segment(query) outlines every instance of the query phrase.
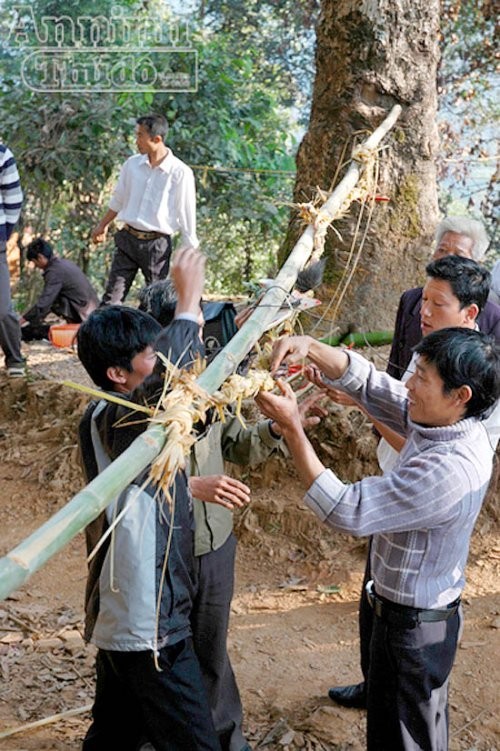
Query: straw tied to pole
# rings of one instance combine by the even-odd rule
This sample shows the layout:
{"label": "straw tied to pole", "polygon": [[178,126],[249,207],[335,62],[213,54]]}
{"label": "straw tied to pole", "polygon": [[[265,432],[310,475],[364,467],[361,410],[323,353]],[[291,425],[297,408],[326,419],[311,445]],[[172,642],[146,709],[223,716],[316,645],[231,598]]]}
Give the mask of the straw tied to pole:
{"label": "straw tied to pole", "polygon": [[198,385],[196,379],[201,373],[202,364],[199,360],[190,371],[180,370],[160,354],[164,363],[166,375],[164,389],[155,411],[150,420],[161,425],[165,431],[166,440],[163,448],[151,466],[150,477],[162,490],[167,499],[171,500],[169,491],[176,473],[185,467],[187,458],[196,439],[192,427],[198,422],[205,423],[207,411],[212,408],[216,410],[222,422],[225,422],[225,412],[229,406],[236,403],[235,414],[244,425],[241,413],[241,406],[243,399],[254,397],[261,391],[272,390],[275,384],[269,372],[264,370],[250,370],[246,376],[232,374],[215,393],[210,394]]}

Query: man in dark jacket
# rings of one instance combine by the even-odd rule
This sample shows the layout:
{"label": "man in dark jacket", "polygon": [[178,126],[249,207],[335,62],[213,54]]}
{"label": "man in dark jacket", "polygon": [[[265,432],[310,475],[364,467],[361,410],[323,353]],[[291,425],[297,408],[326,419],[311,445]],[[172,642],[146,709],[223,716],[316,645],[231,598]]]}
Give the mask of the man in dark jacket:
{"label": "man in dark jacket", "polygon": [[[436,248],[431,260],[437,260],[447,255],[458,255],[482,263],[490,240],[481,222],[462,216],[446,217],[437,227],[435,237]],[[387,372],[392,376],[400,380],[404,373],[411,359],[414,347],[422,337],[420,325],[420,313],[422,297],[422,286],[404,292],[400,299],[397,314],[394,334]],[[477,319],[479,329],[485,333],[493,335],[496,339],[500,340],[500,306],[489,300]]]}
{"label": "man in dark jacket", "polygon": [[55,256],[49,243],[39,237],[28,245],[26,256],[28,261],[32,261],[35,266],[42,271],[44,282],[44,288],[36,303],[27,311],[23,315],[20,321],[23,340],[42,339],[47,337],[49,326],[42,323],[50,311],[70,323],[80,323],[88,318],[91,312],[98,307],[98,298],[96,293],[83,271],[72,261]]}
{"label": "man in dark jacket", "polygon": [[[195,590],[192,501],[184,473],[178,472],[170,489],[170,500],[148,480],[148,468],[85,530],[89,555],[93,550],[86,590],[86,638],[98,647],[96,695],[92,713],[94,719],[83,744],[83,751],[136,751],[144,735],[158,751],[220,751],[191,634],[190,614]],[[165,330],[147,314],[124,306],[106,306],[95,311],[78,331],[78,355],[95,384],[122,397],[122,405],[102,399],[89,407],[80,426],[80,448],[88,482],[120,454],[148,427],[144,414],[134,410],[134,404],[156,404],[164,386],[162,362],[156,359],[156,352],[185,367],[201,347],[198,322],[200,297],[204,282],[202,253],[189,249],[179,252],[171,271],[179,296],[174,322]],[[96,552],[96,545],[125,508],[111,535]],[[123,400],[130,401],[130,407],[123,406]]]}

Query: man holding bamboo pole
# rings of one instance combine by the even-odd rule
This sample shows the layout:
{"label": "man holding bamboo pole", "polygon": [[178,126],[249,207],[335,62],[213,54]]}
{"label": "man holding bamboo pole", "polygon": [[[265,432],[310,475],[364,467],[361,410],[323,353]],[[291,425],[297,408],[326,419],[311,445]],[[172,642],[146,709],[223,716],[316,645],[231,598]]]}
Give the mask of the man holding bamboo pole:
{"label": "man holding bamboo pole", "polygon": [[493,452],[482,420],[500,397],[500,348],[491,337],[463,327],[432,332],[417,345],[416,371],[405,385],[380,371],[357,353],[332,348],[306,336],[280,339],[275,345],[271,366],[275,372],[282,361],[291,364],[308,360],[312,367],[305,369],[315,383],[319,379],[347,392],[376,419],[407,438],[396,468],[388,475],[367,478],[347,485],[321,463],[300,425],[296,399],[290,387],[280,382],[282,396],[262,393],[257,400],[263,412],[279,423],[306,491],[305,503],[332,528],[359,536],[373,536],[371,555],[372,579],[367,590],[374,617],[367,691],[367,751],[443,751],[448,748],[448,684],[461,628],[461,595],[470,537],[491,477]]}
{"label": "man holding bamboo pole", "polygon": [[[178,472],[167,494],[151,485],[148,467],[85,529],[90,562],[86,593],[86,638],[98,646],[96,696],[92,712],[93,720],[83,744],[83,751],[136,751],[145,735],[158,751],[220,751],[191,634],[190,615],[195,588],[192,502],[184,473]],[[191,361],[202,345],[199,339],[199,303],[204,281],[204,258],[197,250],[187,249],[176,256],[171,273],[177,287],[178,303],[174,322],[165,330],[146,313],[122,306],[108,306],[95,311],[78,331],[78,355],[95,384],[113,394],[114,401],[102,400],[89,406],[80,426],[80,446],[88,482],[93,479],[145,431],[148,422],[143,410],[159,401],[163,387],[163,368],[156,355],[157,351],[182,366]],[[112,528],[112,534],[102,538]]]}
{"label": "man holding bamboo pole", "polygon": [[[440,266],[433,274],[444,284],[450,283],[443,300],[434,308],[442,313],[440,327],[462,325],[464,320],[469,327],[478,327],[480,331],[490,334],[500,341],[500,306],[488,300],[484,289],[479,290],[478,279],[487,271],[479,267],[476,274],[467,273],[467,264],[482,262],[490,241],[481,222],[465,216],[449,216],[440,222],[435,231],[435,249],[431,258],[432,263],[450,257],[463,260],[465,272],[461,272],[460,260],[456,262],[456,274],[440,276]],[[405,380],[405,375],[412,356],[413,348],[428,331],[423,329],[421,316],[423,287],[408,289],[401,297],[398,308],[394,333],[387,371],[394,378]],[[370,636],[373,615],[363,586],[360,596],[359,617],[360,643],[360,665],[364,680],[360,683],[331,687],[328,692],[329,697],[340,705],[353,708],[366,708],[365,680],[368,673]],[[478,304],[479,309],[473,319],[461,319],[461,315],[471,302]],[[370,580],[370,560],[368,555],[364,581]],[[377,451],[381,468],[385,472],[384,464],[380,461],[384,443]],[[457,286],[462,287],[461,292],[457,294]]]}

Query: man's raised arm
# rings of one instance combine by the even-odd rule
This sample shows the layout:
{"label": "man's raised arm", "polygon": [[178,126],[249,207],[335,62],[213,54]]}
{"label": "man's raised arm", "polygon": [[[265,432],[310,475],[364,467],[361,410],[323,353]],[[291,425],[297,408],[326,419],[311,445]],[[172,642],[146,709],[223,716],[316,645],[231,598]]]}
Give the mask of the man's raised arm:
{"label": "man's raised arm", "polygon": [[306,359],[318,366],[329,379],[336,380],[344,374],[349,364],[349,360],[345,351],[322,343],[309,336],[298,336],[294,337],[283,337],[274,343],[271,361],[271,372],[275,373],[282,363],[289,365],[301,363],[305,363]]}

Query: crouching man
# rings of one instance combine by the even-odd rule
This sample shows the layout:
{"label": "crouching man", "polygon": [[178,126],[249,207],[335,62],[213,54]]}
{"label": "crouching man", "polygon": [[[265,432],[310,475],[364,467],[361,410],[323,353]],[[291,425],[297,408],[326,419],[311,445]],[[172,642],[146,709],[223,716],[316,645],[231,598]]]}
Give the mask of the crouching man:
{"label": "crouching man", "polygon": [[500,348],[491,337],[469,329],[453,328],[432,332],[417,345],[415,371],[405,385],[378,370],[358,353],[328,347],[307,336],[281,339],[274,346],[272,366],[274,373],[282,362],[290,364],[309,359],[308,376],[317,383],[320,377],[328,384],[345,391],[377,419],[407,438],[393,471],[383,476],[368,477],[347,485],[321,463],[302,428],[294,395],[289,385],[279,382],[283,395],[263,394],[257,399],[265,415],[278,422],[307,491],[305,502],[322,520],[337,530],[360,536],[374,535],[371,551],[372,582],[367,586],[375,617],[371,641],[367,696],[367,747],[369,751],[445,751],[448,747],[448,682],[455,655],[461,624],[461,596],[471,534],[491,477],[493,450],[482,422],[500,395]]}

